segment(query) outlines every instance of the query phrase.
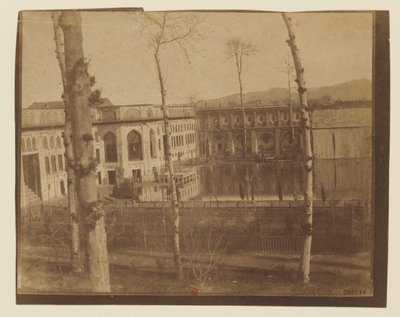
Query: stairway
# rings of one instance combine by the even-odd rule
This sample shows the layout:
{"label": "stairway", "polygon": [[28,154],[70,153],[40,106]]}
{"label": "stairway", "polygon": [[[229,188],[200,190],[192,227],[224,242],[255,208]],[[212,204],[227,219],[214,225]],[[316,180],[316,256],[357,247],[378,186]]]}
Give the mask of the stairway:
{"label": "stairway", "polygon": [[34,193],[24,182],[23,184],[23,189],[21,193],[21,206],[22,208],[30,206],[39,205],[41,204],[41,200],[39,196]]}

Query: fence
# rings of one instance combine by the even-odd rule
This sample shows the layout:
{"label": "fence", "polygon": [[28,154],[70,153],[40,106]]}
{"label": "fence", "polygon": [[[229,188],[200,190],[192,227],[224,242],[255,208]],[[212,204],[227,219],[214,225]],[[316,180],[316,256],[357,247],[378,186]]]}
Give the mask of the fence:
{"label": "fence", "polygon": [[[192,208],[261,208],[265,207],[274,208],[283,208],[302,207],[304,203],[302,199],[298,200],[260,200],[248,201],[226,200],[191,200],[179,202],[181,208],[185,209]],[[172,202],[168,201],[148,201],[134,202],[130,199],[118,199],[112,206],[118,207],[145,208],[151,209],[158,208],[169,208]],[[359,207],[364,205],[366,201],[358,200],[349,200],[345,201],[341,200],[328,200],[330,201],[314,200],[314,207],[324,208],[323,207],[327,208],[333,205],[336,207],[344,207],[345,204]]]}
{"label": "fence", "polygon": [[[198,244],[200,248],[206,249],[206,240],[212,232],[217,232],[220,238],[227,241],[226,252],[246,252],[276,254],[298,254],[302,248],[302,238],[301,221],[303,212],[300,204],[294,203],[290,206],[284,206],[273,203],[271,208],[267,203],[261,208],[238,208],[235,202],[226,202],[225,207],[203,208],[201,204],[191,202],[181,206],[181,249],[185,250],[184,240],[193,228],[198,228],[201,233]],[[143,204],[134,208],[130,204],[121,203],[117,205],[105,206],[108,243],[110,249],[156,250],[163,251],[173,249],[173,215],[169,208],[159,203]],[[313,253],[340,252],[354,252],[370,248],[371,227],[370,215],[367,211],[366,205],[359,201],[337,204],[331,202],[315,206],[313,236]],[[69,219],[66,207],[60,206],[37,206],[22,211],[21,224],[20,230],[25,240],[35,243],[40,243],[38,236],[45,234],[50,230],[59,241],[63,241],[68,245]]]}

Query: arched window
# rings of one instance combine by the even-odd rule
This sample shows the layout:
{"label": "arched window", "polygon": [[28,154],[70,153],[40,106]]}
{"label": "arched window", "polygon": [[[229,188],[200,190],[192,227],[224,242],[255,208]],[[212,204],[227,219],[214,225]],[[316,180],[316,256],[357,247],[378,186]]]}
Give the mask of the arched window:
{"label": "arched window", "polygon": [[116,115],[115,111],[111,110],[106,110],[102,112],[102,120],[105,121],[112,121],[116,120]]}
{"label": "arched window", "polygon": [[117,142],[116,135],[111,132],[107,132],[104,137],[105,157],[105,162],[117,162],[118,160],[117,146]]}
{"label": "arched window", "polygon": [[269,120],[268,124],[272,126],[276,126],[278,123],[278,118],[276,113],[271,113],[273,114],[269,114]]}
{"label": "arched window", "polygon": [[137,120],[141,118],[141,115],[139,110],[134,108],[130,109],[128,109],[125,113],[124,118],[127,120]]}
{"label": "arched window", "polygon": [[216,135],[213,139],[213,153],[216,154],[220,155],[221,154],[225,154],[228,149],[226,142],[227,139],[225,135]]}
{"label": "arched window", "polygon": [[285,112],[283,113],[281,113],[281,124],[283,124],[283,125],[288,123],[289,119],[289,115]]}
{"label": "arched window", "polygon": [[[238,134],[234,139],[234,153],[237,155],[243,155],[244,141],[244,135],[242,134]],[[249,138],[248,137],[246,144],[246,152],[247,154],[251,153],[251,146]]]}
{"label": "arched window", "polygon": [[48,141],[46,136],[44,137],[43,138],[43,148],[47,150],[48,148]]}
{"label": "arched window", "polygon": [[65,185],[64,180],[61,180],[60,183],[60,190],[62,195],[63,195],[67,194],[65,192]]}
{"label": "arched window", "polygon": [[25,140],[23,139],[21,139],[21,151],[24,152],[26,151],[25,144]]}
{"label": "arched window", "polygon": [[45,118],[46,124],[47,126],[51,126],[53,124],[52,121],[51,113],[47,112],[46,111]]}
{"label": "arched window", "polygon": [[32,140],[32,148],[35,152],[37,150],[37,146],[35,137],[33,137]]}
{"label": "arched window", "polygon": [[99,135],[97,131],[95,131],[95,142],[98,143],[99,141]]}
{"label": "arched window", "polygon": [[258,120],[258,124],[261,125],[265,125],[265,116],[264,114],[261,114],[257,115]]}
{"label": "arched window", "polygon": [[27,151],[32,151],[31,139],[29,137],[27,140]]}
{"label": "arched window", "polygon": [[281,152],[286,153],[298,153],[301,151],[300,144],[300,137],[301,137],[300,133],[296,131],[293,136],[291,132],[290,131],[281,135],[280,145],[281,149]]}
{"label": "arched window", "polygon": [[261,134],[257,140],[257,147],[258,153],[263,154],[267,152],[274,152],[275,150],[275,137],[273,134],[265,133],[263,134]]}
{"label": "arched window", "polygon": [[58,119],[60,123],[61,124],[65,122],[64,115],[64,113],[63,112],[59,112]]}
{"label": "arched window", "polygon": [[128,147],[128,159],[131,160],[142,160],[142,145],[141,136],[137,131],[133,130],[127,135]]}
{"label": "arched window", "polygon": [[41,114],[40,112],[40,116],[39,123],[41,125],[46,125],[46,121],[43,111]]}
{"label": "arched window", "polygon": [[34,126],[35,124],[35,118],[33,113],[29,113],[28,117],[29,123],[30,126]]}
{"label": "arched window", "polygon": [[156,143],[155,134],[153,129],[151,129],[150,132],[150,154],[151,158],[156,158]]}
{"label": "arched window", "polygon": [[60,123],[59,121],[58,123],[58,119],[57,114],[58,113],[54,112],[51,114],[52,120],[52,125],[56,125]]}
{"label": "arched window", "polygon": [[61,144],[61,140],[60,136],[57,136],[56,141],[56,147],[58,148],[62,148]]}
{"label": "arched window", "polygon": [[54,138],[52,135],[50,138],[50,148],[53,149],[54,149]]}

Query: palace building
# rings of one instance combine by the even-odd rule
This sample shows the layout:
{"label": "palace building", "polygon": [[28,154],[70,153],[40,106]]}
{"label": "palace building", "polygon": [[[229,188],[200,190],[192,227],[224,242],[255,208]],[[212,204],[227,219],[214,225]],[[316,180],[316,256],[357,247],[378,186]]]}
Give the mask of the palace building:
{"label": "palace building", "polygon": [[[209,107],[197,105],[168,105],[168,115],[171,131],[172,158],[175,166],[177,186],[181,200],[191,199],[206,191],[207,180],[200,184],[199,171],[205,172],[205,168],[197,169],[192,163],[204,165],[233,163],[247,164],[256,173],[263,173],[265,192],[275,193],[277,187],[282,188],[282,194],[295,192],[297,187],[301,187],[303,170],[302,159],[301,117],[298,108],[294,106],[291,121],[288,105],[263,105],[259,104],[247,105],[245,112],[246,126],[246,155],[243,155],[244,135],[243,113],[239,107]],[[95,154],[98,160],[97,177],[99,192],[109,194],[119,179],[129,179],[140,184],[141,200],[164,200],[162,188],[168,183],[164,157],[164,126],[161,106],[148,104],[116,106],[107,99],[101,99],[101,105],[92,108],[93,133],[95,144]],[[316,197],[321,196],[320,191],[330,192],[331,197],[347,199],[369,199],[371,179],[372,108],[370,102],[355,101],[313,105],[311,113],[315,175]],[[22,109],[21,144],[21,203],[23,207],[28,205],[61,198],[67,195],[67,189],[63,140],[62,136],[64,125],[64,102],[41,102]],[[236,191],[236,182],[228,180],[232,173],[218,179],[221,190]]]}
{"label": "palace building", "polygon": [[[260,190],[265,197],[277,197],[277,193],[285,199],[294,199],[294,195],[302,195],[304,179],[301,130],[301,118],[298,107],[293,107],[291,123],[288,105],[263,105],[255,103],[246,105],[244,117],[240,106],[198,106],[197,113],[199,124],[199,138],[200,160],[209,166],[230,161],[233,168],[227,172],[224,182],[217,180],[214,188],[219,188],[222,196],[237,192],[231,175],[237,166],[245,166],[259,181]],[[312,104],[310,114],[312,125],[312,140],[314,159],[314,187],[316,199],[323,199],[327,196],[331,199],[352,199],[369,200],[371,191],[372,159],[372,107],[369,101],[350,101],[324,104]],[[245,133],[244,125],[246,129],[246,152],[243,156],[244,138]],[[243,125],[243,116],[247,124]]]}
{"label": "palace building", "polygon": [[[159,182],[159,176],[165,173],[164,148],[164,142],[163,138],[165,134],[161,106],[151,105],[137,105],[115,106],[107,99],[102,99],[100,105],[92,108],[93,133],[95,144],[95,153],[98,161],[97,172],[97,181],[99,185],[114,185],[118,177],[133,179],[137,182],[144,183]],[[64,125],[64,102],[33,103],[22,111],[21,142],[22,167],[21,178],[21,205],[25,206],[43,201],[60,198],[67,194],[64,149],[62,136]],[[195,109],[191,107],[177,106],[168,106],[168,115],[171,129],[172,157],[173,161],[182,161],[197,158],[197,123]]]}

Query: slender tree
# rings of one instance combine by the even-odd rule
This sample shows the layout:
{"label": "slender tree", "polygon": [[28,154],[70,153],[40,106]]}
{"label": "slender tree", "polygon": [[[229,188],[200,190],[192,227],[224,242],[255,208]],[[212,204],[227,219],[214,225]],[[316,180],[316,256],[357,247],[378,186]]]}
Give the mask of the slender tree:
{"label": "slender tree", "polygon": [[92,97],[91,90],[91,84],[92,80],[88,73],[87,64],[84,59],[82,40],[81,21],[80,13],[76,11],[62,11],[59,20],[59,25],[63,31],[64,41],[66,84],[65,93],[71,119],[72,139],[74,158],[74,167],[77,191],[78,211],[84,218],[86,244],[89,275],[94,292],[110,292],[109,265],[103,208],[97,199],[96,176],[96,168],[97,162],[94,152],[94,139],[92,133],[92,127],[90,106]]}
{"label": "slender tree", "polygon": [[286,56],[283,60],[279,71],[283,73],[287,76],[288,92],[288,97],[289,117],[289,122],[291,129],[291,136],[293,142],[295,137],[293,122],[293,108],[291,94],[292,81],[295,79],[294,70],[295,72],[294,67],[290,60],[289,56]]}
{"label": "slender tree", "polygon": [[161,57],[163,49],[170,46],[174,46],[181,50],[190,63],[188,50],[194,48],[193,39],[199,35],[198,29],[201,22],[197,15],[177,14],[163,12],[161,13],[143,13],[143,23],[142,28],[149,30],[150,45],[157,70],[163,116],[165,135],[164,141],[165,161],[169,176],[169,187],[171,195],[171,205],[174,216],[173,228],[174,234],[174,247],[173,254],[177,278],[181,281],[183,277],[180,247],[180,238],[179,234],[180,230],[179,224],[180,220],[179,213],[179,209],[175,179],[174,166],[172,158],[171,131],[169,122],[167,104],[167,93],[163,71]]}
{"label": "slender tree", "polygon": [[66,91],[67,85],[67,81],[65,67],[65,58],[63,45],[63,35],[58,23],[60,13],[55,11],[52,13],[54,32],[54,37],[56,49],[55,50],[59,65],[61,74],[63,88],[63,92],[62,96],[64,103],[65,120],[64,127],[63,138],[65,151],[64,154],[66,164],[65,167],[67,174],[68,202],[68,207],[70,216],[71,238],[71,259],[72,267],[75,272],[80,272],[82,268],[80,256],[80,245],[78,221],[77,208],[77,202],[75,182],[75,174],[73,168],[74,164],[73,147],[72,149],[71,138],[72,134],[71,129],[71,122]]}
{"label": "slender tree", "polygon": [[238,77],[239,90],[240,102],[240,106],[242,111],[243,129],[244,134],[243,141],[243,157],[247,156],[246,155],[247,147],[247,122],[245,112],[245,105],[243,99],[243,86],[242,82],[243,60],[244,56],[250,56],[256,50],[252,43],[248,42],[238,39],[231,39],[226,42],[226,54],[229,59],[234,58],[235,63]]}
{"label": "slender tree", "polygon": [[312,232],[313,210],[313,156],[311,134],[311,126],[306,86],[304,76],[304,71],[299,54],[299,50],[297,46],[292,24],[292,20],[286,13],[282,13],[282,16],[288,31],[289,38],[287,42],[290,48],[292,54],[296,75],[296,82],[298,86],[298,91],[299,95],[303,128],[302,136],[303,136],[304,167],[306,175],[306,184],[304,192],[304,212],[305,210],[303,229],[303,250],[300,265],[303,283],[309,283],[310,277],[309,279],[311,256]]}

